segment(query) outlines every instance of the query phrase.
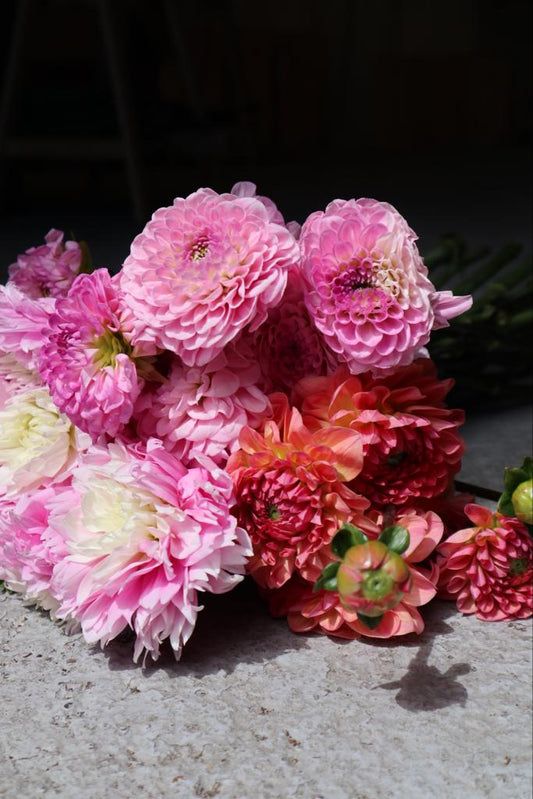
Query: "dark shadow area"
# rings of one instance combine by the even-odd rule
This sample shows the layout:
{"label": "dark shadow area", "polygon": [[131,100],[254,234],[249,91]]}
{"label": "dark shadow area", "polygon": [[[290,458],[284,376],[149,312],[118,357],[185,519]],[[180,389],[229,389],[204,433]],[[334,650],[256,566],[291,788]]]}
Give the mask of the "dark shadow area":
{"label": "dark shadow area", "polygon": [[[148,657],[144,666],[141,662],[137,665],[132,662],[133,644],[133,633],[127,632],[111,643],[103,650],[111,670],[142,669],[145,676],[149,677],[163,671],[173,678],[188,674],[197,678],[220,671],[231,673],[242,663],[267,663],[277,656],[286,652],[307,647],[306,638],[291,633],[284,620],[276,620],[270,617],[265,603],[258,597],[255,585],[251,580],[246,580],[228,594],[199,596],[199,600],[205,607],[199,614],[197,624],[191,638],[184,647],[181,659],[177,663],[167,641],[162,647],[159,659],[154,663]],[[101,651],[95,647],[93,651]]]}
{"label": "dark shadow area", "polygon": [[119,265],[133,237],[156,208],[206,185],[218,191],[228,191],[236,180],[250,179],[277,202],[287,219],[301,220],[333,199],[368,196],[395,204],[421,238],[423,252],[443,233],[454,230],[477,242],[494,244],[515,238],[527,244],[531,234],[530,145],[532,130],[531,4],[525,0],[458,3],[385,0],[378,4],[349,0],[248,3],[243,0],[200,0],[186,5],[175,0],[109,0],[80,2],[5,0],[0,9],[0,224],[4,240],[0,254],[3,269],[25,248],[38,244],[52,225],[90,241],[98,265]]}
{"label": "dark shadow area", "polygon": [[400,680],[377,685],[374,689],[396,690],[395,701],[399,706],[411,712],[433,711],[457,704],[465,708],[468,698],[467,688],[457,679],[473,670],[468,663],[456,663],[443,672],[428,663],[430,657],[435,637],[451,633],[452,629],[445,619],[457,613],[454,603],[436,600],[427,610],[425,615],[426,627],[421,636],[408,636],[413,640],[404,643],[401,638],[394,641],[395,645],[402,645],[416,646],[417,652],[409,664],[407,671]]}

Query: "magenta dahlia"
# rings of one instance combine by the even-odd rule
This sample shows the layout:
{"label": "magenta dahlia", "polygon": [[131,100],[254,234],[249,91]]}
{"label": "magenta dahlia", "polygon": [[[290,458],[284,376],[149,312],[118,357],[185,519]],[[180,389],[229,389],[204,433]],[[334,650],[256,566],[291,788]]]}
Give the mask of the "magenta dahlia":
{"label": "magenta dahlia", "polygon": [[427,276],[427,270],[415,244],[416,236],[401,216],[391,205],[370,199],[336,200],[328,205],[325,212],[312,213],[303,225],[300,238],[307,307],[317,327],[324,335],[331,349],[347,364],[354,375],[370,369],[377,371],[410,363],[429,340],[431,329],[447,324],[447,320],[470,307],[471,299],[467,297],[453,298],[449,292],[437,292]]}
{"label": "magenta dahlia", "polygon": [[80,270],[83,259],[83,251],[77,241],[63,241],[64,235],[62,231],[52,229],[45,237],[46,244],[28,249],[25,253],[18,256],[17,261],[9,267],[9,283],[16,286],[26,295],[33,299],[51,296],[58,297],[66,295],[74,279]]}
{"label": "magenta dahlia", "polygon": [[269,212],[258,198],[217,193],[209,189],[202,189],[185,198],[177,198],[171,207],[158,209],[134,243],[121,271],[121,285],[125,300],[133,315],[134,342],[175,352],[189,365],[203,365],[212,360],[247,326],[253,331],[265,320],[269,309],[281,300],[286,284],[288,268],[299,259],[299,247],[293,236],[285,227],[272,221]]}
{"label": "magenta dahlia", "polygon": [[55,313],[50,317],[47,341],[41,349],[40,373],[48,385],[54,401],[59,409],[70,417],[73,423],[95,439],[104,433],[114,437],[130,419],[142,385],[137,370],[133,349],[121,327],[119,295],[116,288],[116,282],[104,268],[89,274],[80,275],[74,282],[66,298],[57,300]]}

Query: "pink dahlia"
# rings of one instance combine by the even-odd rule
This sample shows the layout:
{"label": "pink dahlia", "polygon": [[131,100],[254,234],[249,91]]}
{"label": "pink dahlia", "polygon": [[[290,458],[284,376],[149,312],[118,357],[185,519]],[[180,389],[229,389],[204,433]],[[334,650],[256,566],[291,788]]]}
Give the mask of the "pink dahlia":
{"label": "pink dahlia", "polygon": [[[360,621],[355,610],[348,609],[342,602],[338,592],[321,590],[314,592],[313,583],[296,576],[279,590],[269,593],[271,613],[276,616],[286,616],[290,628],[296,632],[309,632],[313,630],[326,634],[351,639],[363,636],[382,638],[423,632],[424,623],[418,608],[428,603],[437,593],[438,568],[435,564],[421,565],[433,551],[441,539],[443,532],[442,522],[436,514],[407,508],[397,513],[394,523],[403,526],[409,531],[410,545],[402,557],[408,565],[412,586],[392,609],[386,610],[378,626],[372,630]],[[383,523],[383,517],[378,515],[375,519],[378,532]],[[372,534],[372,529],[367,524],[365,531],[369,538]]]}
{"label": "pink dahlia", "polygon": [[0,410],[2,409],[9,398],[15,394],[28,389],[42,384],[42,381],[38,373],[25,368],[11,353],[4,353],[0,351]]}
{"label": "pink dahlia", "polygon": [[202,365],[212,360],[247,326],[253,331],[265,320],[269,309],[281,300],[286,284],[288,267],[299,258],[298,244],[286,228],[272,221],[269,212],[257,198],[227,194],[220,195],[209,189],[202,189],[184,199],[178,197],[171,207],[159,209],[134,241],[121,273],[121,286],[134,318],[134,342],[174,351],[189,365]]}
{"label": "pink dahlia", "polygon": [[425,357],[386,376],[372,377],[371,372],[351,377],[342,367],[333,376],[306,379],[296,386],[294,394],[301,405],[305,424],[313,430],[329,424],[349,428],[358,433],[362,441],[364,458],[361,472],[354,481],[353,487],[378,505],[402,505],[414,498],[433,498],[445,492],[454,475],[460,470],[464,444],[457,431],[464,420],[464,411],[448,409],[444,400],[454,381],[438,380],[434,363]]}
{"label": "pink dahlia", "polygon": [[357,374],[370,369],[377,371],[410,363],[429,340],[431,329],[447,324],[447,320],[470,307],[471,299],[467,297],[452,298],[449,292],[437,292],[427,276],[427,270],[415,244],[416,236],[407,223],[391,205],[370,199],[337,200],[329,204],[325,212],[314,212],[304,223],[301,234],[302,267],[306,286],[306,302],[311,316],[332,350],[348,365],[351,372]]}
{"label": "pink dahlia", "polygon": [[116,288],[116,282],[104,268],[89,274],[80,275],[74,282],[66,298],[57,300],[55,313],[50,317],[48,339],[41,350],[40,373],[48,385],[56,405],[82,430],[90,434],[95,439],[103,433],[114,436],[128,423],[132,415],[135,402],[142,387],[135,362],[133,349],[121,328],[119,295]]}
{"label": "pink dahlia", "polygon": [[67,489],[64,485],[43,488],[19,497],[8,510],[0,513],[0,579],[4,581],[9,589],[23,594],[26,599],[30,600],[44,609],[54,612],[59,605],[51,590],[51,579],[54,566],[66,554],[62,548],[54,549],[46,539],[49,513],[48,503]]}
{"label": "pink dahlia", "polygon": [[355,477],[361,468],[361,445],[357,434],[347,429],[330,427],[312,434],[303,424],[299,412],[289,408],[285,395],[271,395],[275,408],[275,419],[266,422],[262,433],[244,427],[240,437],[240,449],[229,457],[227,468],[233,477],[237,500],[235,512],[240,525],[246,529],[252,541],[254,552],[247,569],[261,586],[277,588],[287,581],[296,570],[308,579],[316,579],[325,564],[321,552],[328,545],[343,522],[357,517],[368,504],[367,500],[348,489],[345,483]]}
{"label": "pink dahlia", "polygon": [[63,242],[64,233],[58,230],[51,229],[45,238],[46,244],[28,249],[24,254],[18,256],[17,262],[9,266],[9,283],[16,286],[27,296],[33,299],[51,296],[58,297],[66,295],[75,277],[82,266],[83,252],[78,242],[72,241]]}
{"label": "pink dahlia", "polygon": [[257,189],[256,184],[248,181],[240,181],[233,186],[230,192],[233,195],[237,197],[253,197],[260,201],[264,206],[267,211],[269,220],[270,221],[283,226],[285,223],[284,218],[274,202],[269,197],[257,195]]}
{"label": "pink dahlia", "polygon": [[229,511],[233,498],[231,478],[207,459],[190,470],[162,448],[161,442],[152,441],[144,451],[139,447],[129,448],[117,443],[105,448],[95,446],[79,464],[73,475],[71,488],[57,497],[50,505],[49,527],[53,535],[62,537],[68,555],[55,566],[52,579],[52,588],[59,601],[58,618],[70,615],[77,619],[88,642],[106,644],[130,626],[136,633],[134,660],[138,660],[143,651],[157,659],[162,641],[168,639],[177,658],[193,630],[200,606],[198,593],[206,591],[220,593],[230,590],[242,578],[246,557],[250,554],[248,538]]}
{"label": "pink dahlia", "polygon": [[516,518],[507,517],[475,504],[469,504],[464,510],[475,526],[460,530],[449,537],[438,548],[440,570],[439,591],[443,597],[456,600],[457,608],[464,614],[474,613],[478,619],[485,621],[496,621],[529,618],[533,613],[533,542],[525,525]]}
{"label": "pink dahlia", "polygon": [[31,299],[24,294],[14,285],[0,286],[0,353],[12,355],[19,363],[29,370],[37,369],[40,350],[46,340],[47,327],[49,318],[55,307],[55,300],[51,297],[38,300]]}
{"label": "pink dahlia", "polygon": [[287,288],[281,303],[269,312],[266,322],[249,337],[252,346],[261,367],[262,377],[261,386],[266,392],[279,391],[289,391],[299,379],[312,375],[325,375],[338,364],[338,360],[329,349],[322,335],[313,324],[305,305],[301,275],[298,269],[294,268],[289,271]]}
{"label": "pink dahlia", "polygon": [[230,344],[214,360],[203,366],[189,367],[176,358],[167,381],[153,392],[141,396],[135,410],[137,421],[137,432],[143,438],[156,437],[162,440],[166,448],[181,459],[189,459],[199,454],[205,454],[223,465],[231,451],[238,446],[238,438],[243,426],[257,427],[271,411],[269,400],[256,386],[260,373],[258,365],[243,348]]}

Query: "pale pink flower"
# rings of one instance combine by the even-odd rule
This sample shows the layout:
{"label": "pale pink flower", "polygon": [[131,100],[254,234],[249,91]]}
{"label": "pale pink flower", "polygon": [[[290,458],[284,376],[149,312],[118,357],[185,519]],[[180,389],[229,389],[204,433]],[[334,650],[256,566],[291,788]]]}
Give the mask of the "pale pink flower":
{"label": "pale pink flower", "polygon": [[273,200],[272,201],[269,197],[257,195],[257,185],[249,181],[240,181],[232,186],[230,193],[237,197],[250,197],[255,198],[261,202],[267,211],[269,220],[270,221],[283,226],[285,223],[284,219]]}
{"label": "pale pink flower", "polygon": [[478,619],[485,621],[497,621],[528,618],[533,615],[533,542],[527,527],[517,519],[506,516],[475,504],[468,504],[464,510],[474,526],[460,530],[449,537],[438,547],[438,562],[441,570],[439,582],[439,594],[445,598],[456,600],[457,608],[464,614],[474,613]]}
{"label": "pale pink flower", "polygon": [[54,482],[63,480],[79,453],[85,449],[88,443],[88,437],[76,430],[68,418],[59,412],[46,387],[31,387],[24,391],[16,392],[7,400],[0,412],[0,494],[11,497]]}
{"label": "pale pink flower", "polygon": [[0,410],[2,409],[9,398],[15,394],[43,384],[42,380],[37,372],[28,369],[24,366],[10,353],[5,353],[0,350]]}
{"label": "pale pink flower", "polygon": [[283,225],[291,232],[295,239],[298,239],[301,231],[301,225],[295,221],[285,223],[284,218],[274,202],[271,198],[257,194],[257,189],[256,184],[248,181],[241,181],[233,185],[230,193],[239,197],[254,197],[264,205],[267,211],[270,221]]}
{"label": "pale pink flower", "polygon": [[289,391],[299,379],[313,375],[324,375],[333,370],[338,364],[338,360],[328,347],[323,337],[310,318],[304,299],[301,275],[297,268],[293,268],[289,271],[287,288],[281,303],[269,311],[267,319],[248,339],[259,362],[262,374],[260,386],[267,392],[280,391]]}
{"label": "pale pink flower", "polygon": [[391,205],[370,199],[336,200],[329,204],[325,212],[314,212],[304,223],[300,238],[302,265],[306,288],[306,302],[311,316],[332,350],[349,366],[351,372],[355,374],[371,369],[377,371],[410,363],[429,340],[431,329],[445,325],[448,319],[470,306],[471,298],[452,298],[449,292],[439,293],[427,277],[427,270],[415,244],[416,236],[401,216]]}
{"label": "pale pink flower", "polygon": [[56,405],[82,430],[90,434],[95,439],[104,433],[114,437],[130,421],[135,403],[143,384],[138,374],[133,350],[121,325],[119,296],[115,282],[104,268],[89,274],[80,275],[74,282],[66,298],[57,300],[56,312],[50,317],[48,339],[41,350],[40,373],[48,385]]}
{"label": "pale pink flower", "polygon": [[205,454],[223,465],[231,451],[238,447],[238,438],[243,426],[257,427],[270,412],[270,404],[266,395],[256,387],[260,373],[259,366],[243,346],[230,344],[215,359],[204,366],[188,367],[176,358],[166,382],[154,391],[141,395],[136,407],[137,433],[144,439],[156,437],[162,440],[166,448],[181,459],[187,460],[199,454]]}
{"label": "pale pink flower", "polygon": [[303,379],[295,388],[294,396],[301,405],[304,421],[312,430],[329,424],[348,427],[360,434],[364,456],[363,466],[353,485],[354,489],[368,497],[372,503],[381,506],[391,503],[398,506],[417,498],[433,498],[446,491],[455,474],[460,470],[465,445],[458,433],[458,426],[464,422],[464,411],[446,408],[445,398],[454,381],[439,380],[434,363],[430,359],[422,358],[407,366],[401,367],[388,375],[374,376],[369,372],[354,376],[348,374],[346,368],[340,368],[333,376]]}
{"label": "pale pink flower", "polygon": [[[410,545],[402,556],[408,565],[411,578],[411,588],[394,608],[386,611],[377,627],[370,629],[360,621],[355,610],[348,610],[341,602],[338,592],[321,590],[314,592],[313,583],[296,577],[280,589],[269,593],[270,609],[274,616],[286,616],[290,628],[296,632],[317,632],[350,639],[364,637],[386,638],[413,633],[422,633],[425,624],[417,607],[425,605],[435,597],[439,571],[435,564],[421,565],[433,551],[443,536],[443,524],[436,514],[408,508],[399,512],[393,522],[409,530]],[[378,531],[383,524],[383,515],[372,514]],[[372,530],[367,525],[364,532],[372,539]]]}
{"label": "pale pink flower", "polygon": [[37,300],[31,299],[24,294],[14,285],[0,286],[0,352],[10,354],[27,369],[32,371],[37,369],[40,350],[47,338],[47,329],[49,318],[55,307],[55,300],[50,297]]}
{"label": "pale pink flower", "polygon": [[59,548],[50,546],[51,541],[46,539],[49,513],[48,503],[67,489],[65,485],[53,485],[21,496],[7,508],[4,501],[3,512],[0,512],[0,579],[4,581],[9,589],[23,594],[24,598],[53,613],[59,606],[50,588],[53,568],[66,553],[59,541]]}
{"label": "pale pink flower", "polygon": [[250,553],[248,538],[230,513],[233,497],[231,478],[207,459],[188,470],[157,441],[151,441],[145,451],[117,443],[92,448],[73,473],[72,487],[50,504],[49,528],[62,537],[68,554],[53,570],[52,588],[60,603],[58,617],[70,615],[78,619],[87,642],[106,644],[129,626],[137,633],[133,660],[138,660],[143,651],[157,659],[162,641],[168,638],[177,658],[193,630],[199,612],[199,592],[221,593],[229,590],[242,579],[246,558]]}
{"label": "pale pink flower", "polygon": [[286,396],[281,394],[271,396],[274,406],[274,419],[266,422],[262,433],[244,427],[240,437],[240,449],[230,456],[227,467],[234,480],[237,501],[234,513],[251,538],[254,552],[247,569],[261,586],[277,588],[287,581],[296,570],[309,579],[316,579],[325,564],[321,553],[329,544],[344,521],[355,517],[368,506],[367,500],[348,489],[345,483],[354,478],[360,470],[362,461],[361,444],[358,435],[347,429],[329,427],[312,434],[306,429],[297,410],[289,408]]}
{"label": "pale pink flower", "polygon": [[171,207],[159,209],[134,242],[120,274],[126,304],[133,314],[134,342],[170,350],[180,356],[187,365],[202,365],[212,360],[247,326],[253,331],[265,320],[269,309],[281,300],[286,284],[288,267],[299,258],[298,244],[285,227],[271,221],[265,206],[254,197],[237,197],[231,194],[219,195],[210,189],[202,189],[184,199],[178,197]]}
{"label": "pale pink flower", "polygon": [[62,231],[51,229],[45,238],[46,244],[28,249],[25,253],[18,256],[17,261],[9,267],[9,283],[18,287],[24,294],[33,299],[51,296],[58,297],[66,295],[75,277],[81,268],[83,257],[83,252],[78,242],[74,241],[63,242],[64,235]]}

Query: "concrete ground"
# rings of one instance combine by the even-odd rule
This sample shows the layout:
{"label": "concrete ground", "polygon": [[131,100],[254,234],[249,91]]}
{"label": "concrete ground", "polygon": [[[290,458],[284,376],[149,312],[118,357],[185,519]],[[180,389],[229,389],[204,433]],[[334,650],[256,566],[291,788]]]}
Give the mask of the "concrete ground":
{"label": "concrete ground", "polygon": [[[435,600],[425,611],[426,629],[423,635],[389,642],[344,642],[320,636],[292,635],[284,621],[271,619],[250,585],[245,584],[229,595],[210,598],[179,664],[167,659],[145,670],[132,664],[130,643],[122,641],[103,651],[87,646],[79,636],[68,637],[43,614],[27,607],[17,596],[0,595],[2,702],[0,795],[4,799],[47,797],[121,799],[125,797],[279,797],[373,799],[384,797],[527,799],[531,794],[531,620],[490,624],[457,613],[454,604]],[[468,451],[462,477],[497,489],[503,464],[518,462],[531,451],[531,409],[525,408],[471,420],[465,429]]]}

